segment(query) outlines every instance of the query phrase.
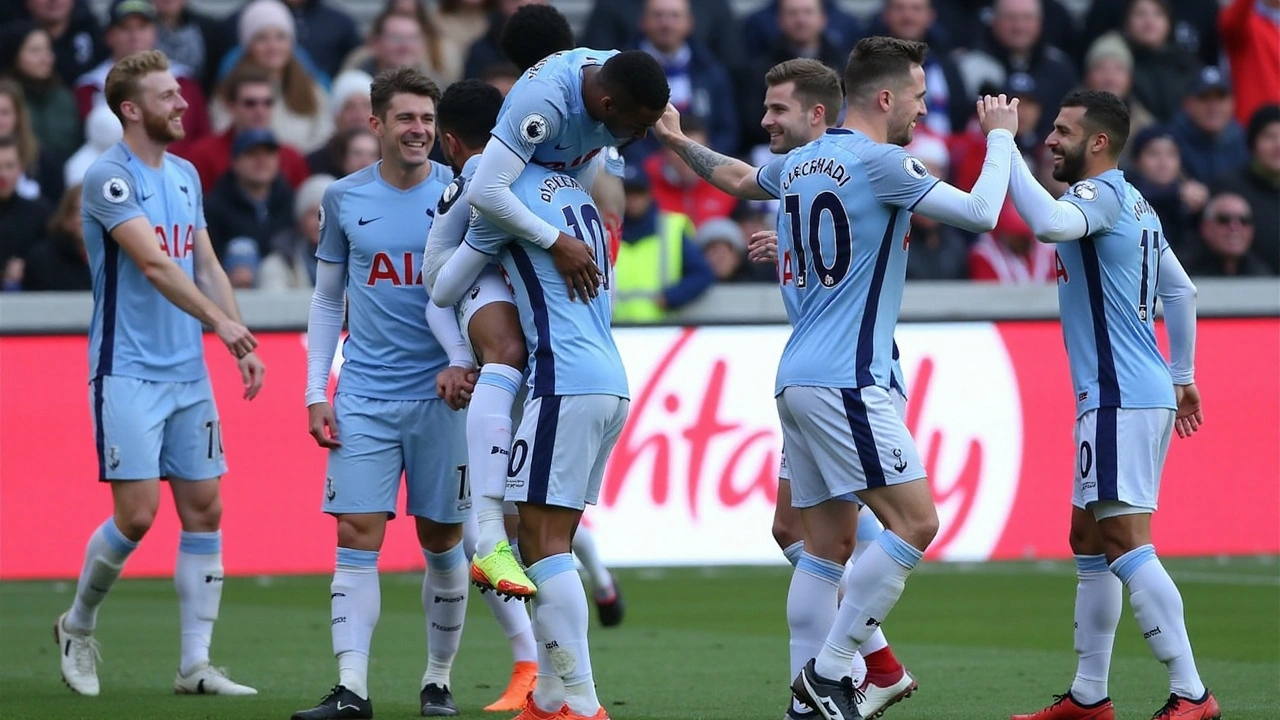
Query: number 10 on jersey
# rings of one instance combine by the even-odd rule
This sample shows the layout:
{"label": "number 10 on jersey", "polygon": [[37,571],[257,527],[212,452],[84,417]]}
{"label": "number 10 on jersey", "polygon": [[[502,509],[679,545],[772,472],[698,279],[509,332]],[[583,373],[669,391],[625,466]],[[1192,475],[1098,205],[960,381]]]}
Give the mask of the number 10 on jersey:
{"label": "number 10 on jersey", "polygon": [[[791,248],[794,252],[794,280],[796,287],[802,289],[807,286],[808,258],[812,258],[815,271],[824,287],[834,287],[846,278],[852,266],[853,242],[848,215],[838,196],[830,191],[823,191],[814,198],[808,209],[807,229],[802,217],[801,195],[789,194],[785,196],[783,209],[788,219],[791,241]],[[829,265],[823,253],[823,214],[829,214],[831,219],[830,240],[835,257]],[[790,259],[785,252],[780,260],[783,283],[785,284]]]}
{"label": "number 10 on jersey", "polygon": [[601,287],[606,291],[610,289],[611,268],[608,236],[597,208],[591,204],[583,204],[575,211],[574,207],[566,205],[562,209],[566,224],[572,229],[574,236],[591,246],[594,254],[596,264],[602,275]]}

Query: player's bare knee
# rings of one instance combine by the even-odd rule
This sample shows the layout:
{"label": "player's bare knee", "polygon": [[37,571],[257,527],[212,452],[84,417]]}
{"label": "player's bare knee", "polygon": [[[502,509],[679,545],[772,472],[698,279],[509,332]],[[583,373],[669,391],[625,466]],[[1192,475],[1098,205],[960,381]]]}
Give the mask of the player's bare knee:
{"label": "player's bare knee", "polygon": [[152,506],[139,504],[134,506],[117,508],[114,514],[114,521],[120,531],[125,537],[134,542],[140,542],[150,529],[154,522],[158,508]]}
{"label": "player's bare knee", "polygon": [[385,534],[385,517],[372,514],[350,514],[337,516],[337,546],[357,550],[379,551]]}
{"label": "player's bare knee", "polygon": [[420,546],[429,552],[436,553],[443,553],[458,545],[463,539],[463,524],[440,524],[425,518],[416,518],[416,529]]}
{"label": "player's bare knee", "polygon": [[772,528],[772,535],[780,549],[785,549],[803,540],[801,529],[788,522],[782,520],[775,516]]}
{"label": "player's bare knee", "polygon": [[917,511],[903,517],[901,522],[896,523],[896,527],[886,524],[887,528],[891,530],[907,543],[922,551],[928,548],[938,533],[940,525],[935,508],[931,504],[926,508],[922,508]]}
{"label": "player's bare knee", "polygon": [[522,337],[510,337],[504,336],[496,337],[484,353],[485,361],[508,366],[523,371],[528,354],[527,348]]}

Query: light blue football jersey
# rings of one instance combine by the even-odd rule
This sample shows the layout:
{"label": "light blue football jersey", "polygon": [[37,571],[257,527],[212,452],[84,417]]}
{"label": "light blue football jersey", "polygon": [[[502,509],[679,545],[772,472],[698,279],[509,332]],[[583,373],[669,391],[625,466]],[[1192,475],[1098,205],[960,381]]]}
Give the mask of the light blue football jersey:
{"label": "light blue football jersey", "polygon": [[145,217],[152,226],[161,249],[194,280],[195,233],[206,227],[199,175],[189,161],[167,153],[160,168],[151,168],[135,156],[122,141],[109,148],[89,167],[83,180],[82,227],[91,270],[94,304],[89,335],[90,379],[112,374],[159,382],[188,382],[206,377],[201,322],[162,296],[109,232],[135,217]]}
{"label": "light blue football jersey", "polygon": [[387,183],[380,175],[381,161],[338,180],[325,190],[321,206],[318,260],[347,264],[348,335],[343,345],[343,365],[337,391],[374,399],[415,400],[436,398],[435,376],[449,365],[447,355],[431,332],[424,317],[429,299],[422,280],[422,252],[443,191],[453,178],[451,169],[434,162],[426,180],[404,191]]}
{"label": "light blue football jersey", "polygon": [[482,216],[474,220],[464,241],[480,252],[498,256],[514,293],[531,359],[530,383],[533,397],[599,394],[630,398],[625,370],[611,331],[609,240],[600,215],[589,193],[571,176],[530,165],[511,187],[516,196],[539,217],[564,232],[591,244],[598,265],[606,274],[598,296],[589,302],[570,301],[565,283],[548,252],[524,240],[516,241]]}
{"label": "light blue football jersey", "polygon": [[793,330],[783,352],[776,379],[775,394],[790,386],[857,388],[875,385],[888,389],[899,382],[892,379],[895,358],[894,337],[904,287],[911,209],[938,182],[919,161],[899,146],[875,142],[860,132],[840,128],[828,130],[822,137],[762,166],[756,177],[761,187],[781,201],[777,223],[779,265],[783,299]]}
{"label": "light blue football jersey", "polygon": [[1061,319],[1079,415],[1099,407],[1177,409],[1168,364],[1158,348],[1154,328],[1156,289],[1161,255],[1170,251],[1157,214],[1139,191],[1126,181],[1122,172],[1114,169],[1073,185],[1061,198],[1082,210],[1087,222],[1086,236],[1078,241],[1058,244],[1058,292]]}
{"label": "light blue football jersey", "polygon": [[576,174],[589,166],[591,161],[603,148],[616,145],[618,141],[604,124],[591,118],[583,104],[582,91],[583,68],[601,66],[619,51],[578,48],[548,56],[527,70],[511,89],[505,99],[492,134],[525,160],[548,169]]}

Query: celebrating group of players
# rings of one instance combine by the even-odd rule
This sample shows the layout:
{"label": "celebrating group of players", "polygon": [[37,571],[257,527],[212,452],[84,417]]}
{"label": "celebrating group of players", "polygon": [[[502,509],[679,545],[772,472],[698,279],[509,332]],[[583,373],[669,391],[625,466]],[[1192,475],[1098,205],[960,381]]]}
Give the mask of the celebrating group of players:
{"label": "celebrating group of players", "polygon": [[[645,52],[575,49],[567,22],[552,8],[533,4],[511,17],[503,45],[525,73],[506,98],[480,81],[457,82],[443,92],[409,67],[385,71],[373,83],[371,126],[381,142],[382,161],[332,184],[321,204],[316,288],[309,317],[307,403],[311,435],[329,454],[322,509],[338,520],[330,624],[340,680],[318,706],[294,713],[295,720],[373,717],[367,675],[372,634],[381,609],[377,560],[402,475],[427,567],[423,587],[429,655],[419,697],[423,716],[454,716],[449,672],[461,640],[469,581],[479,586],[513,645],[512,684],[488,710],[521,712],[516,720],[603,720],[587,644],[588,603],[572,554],[581,556],[606,625],[622,619],[618,590],[578,525],[584,506],[596,501],[606,461],[628,415],[628,382],[610,327],[611,240],[620,213],[617,146],[652,131],[703,177],[735,197],[780,200],[777,231],[752,238],[752,258],[775,263],[792,329],[774,387],[785,444],[774,536],[795,568],[787,600],[793,694],[784,717],[842,720],[876,716],[917,689],[916,681],[895,658],[880,628],[939,527],[925,471],[901,416],[907,397],[893,338],[903,290],[912,211],[977,232],[993,228],[1007,191],[1038,237],[1057,246],[1061,314],[1077,403],[1075,484],[1070,542],[1078,565],[1075,644],[1080,663],[1072,687],[1034,720],[1110,720],[1107,675],[1124,585],[1151,651],[1169,668],[1171,695],[1156,718],[1217,718],[1219,707],[1196,673],[1177,589],[1154,554],[1149,529],[1170,436],[1190,436],[1202,420],[1194,378],[1195,290],[1162,236],[1157,215],[1115,167],[1129,130],[1128,111],[1112,94],[1085,92],[1067,96],[1048,140],[1056,178],[1072,185],[1058,201],[1036,183],[1013,142],[1017,101],[985,96],[977,111],[988,140],[984,170],[969,194],[940,181],[903,149],[925,109],[924,44],[882,37],[866,38],[852,52],[844,76],[814,60],[790,60],[769,71],[763,121],[777,159],[758,170],[684,138],[662,68]],[[175,579],[181,611],[182,652],[174,687],[178,693],[255,694],[208,662],[222,586],[219,480],[226,467],[200,336],[202,323],[212,328],[239,362],[248,400],[262,387],[264,370],[209,241],[196,171],[164,148],[182,136],[183,100],[162,53],[125,57],[106,79],[107,102],[125,126],[124,138],[92,166],[85,180],[84,226],[95,281],[89,383],[101,480],[111,483],[114,511],[89,540],[73,606],[55,624],[63,678],[79,694],[98,695],[96,611],[156,515],[160,478],[169,479],[182,527]],[[1155,298],[1163,301],[1172,350],[1172,370],[1156,348]],[[326,391],[345,316],[344,368],[331,405]],[[451,169],[427,159],[438,139]]]}

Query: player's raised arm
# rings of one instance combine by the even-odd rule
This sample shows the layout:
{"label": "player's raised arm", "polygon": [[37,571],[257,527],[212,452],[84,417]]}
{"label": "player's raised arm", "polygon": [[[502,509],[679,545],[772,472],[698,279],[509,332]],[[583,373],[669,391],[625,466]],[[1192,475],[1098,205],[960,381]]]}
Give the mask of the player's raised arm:
{"label": "player's raised arm", "polygon": [[674,151],[697,174],[722,191],[742,199],[760,200],[775,199],[777,195],[764,188],[758,178],[760,170],[743,161],[718,153],[690,139],[681,132],[679,112],[669,103],[665,112],[654,128],[654,134],[662,143]]}
{"label": "player's raised arm", "polygon": [[1057,200],[1040,184],[1024,161],[1020,152],[1015,145],[1011,152],[1010,193],[1016,209],[1037,237],[1044,242],[1068,242],[1078,240],[1088,234],[1088,223],[1080,207],[1064,200]]}
{"label": "player's raised arm", "polygon": [[469,242],[463,242],[440,269],[431,290],[432,304],[442,308],[451,307],[461,300],[466,291],[472,286],[486,265],[494,260],[494,257],[473,247]]}

